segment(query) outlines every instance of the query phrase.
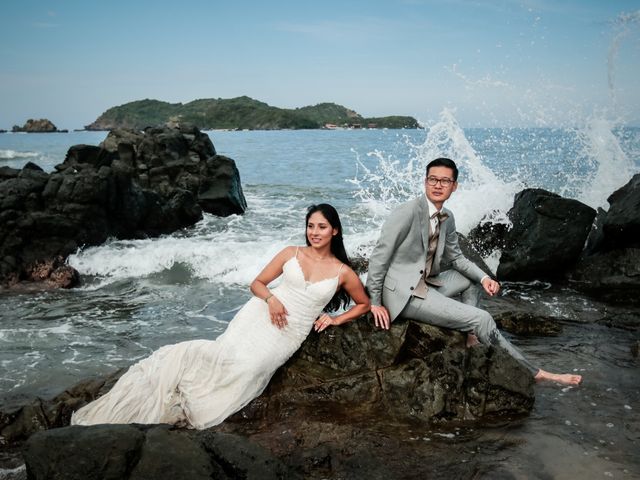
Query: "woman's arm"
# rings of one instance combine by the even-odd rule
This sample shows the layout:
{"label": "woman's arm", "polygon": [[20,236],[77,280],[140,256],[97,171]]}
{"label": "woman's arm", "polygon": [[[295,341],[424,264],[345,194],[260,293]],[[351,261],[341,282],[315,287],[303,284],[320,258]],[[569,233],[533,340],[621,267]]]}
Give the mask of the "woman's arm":
{"label": "woman's arm", "polygon": [[314,327],[316,331],[322,331],[331,325],[341,325],[357,318],[367,313],[370,309],[370,301],[358,276],[351,268],[345,268],[341,274],[341,281],[340,286],[345,289],[356,305],[343,313],[334,317],[324,313],[314,322]]}
{"label": "woman's arm", "polygon": [[279,328],[283,328],[287,325],[287,321],[286,317],[288,314],[287,310],[277,297],[269,290],[268,285],[282,274],[284,265],[295,253],[295,247],[290,246],[285,248],[274,257],[264,268],[252,282],[250,288],[251,292],[257,297],[263,300],[268,304],[270,317],[273,324]]}

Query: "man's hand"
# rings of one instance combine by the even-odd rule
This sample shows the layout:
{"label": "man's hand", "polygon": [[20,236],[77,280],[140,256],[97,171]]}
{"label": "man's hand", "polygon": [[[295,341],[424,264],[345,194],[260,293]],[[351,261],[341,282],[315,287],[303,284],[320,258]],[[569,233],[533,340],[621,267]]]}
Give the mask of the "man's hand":
{"label": "man's hand", "polygon": [[493,296],[499,292],[500,288],[500,284],[496,281],[487,276],[482,281],[482,285],[484,289],[487,293],[488,295]]}
{"label": "man's hand", "polygon": [[384,306],[380,306],[372,305],[371,308],[371,312],[374,318],[375,323],[376,327],[382,328],[388,330],[390,325],[390,318],[388,310]]}

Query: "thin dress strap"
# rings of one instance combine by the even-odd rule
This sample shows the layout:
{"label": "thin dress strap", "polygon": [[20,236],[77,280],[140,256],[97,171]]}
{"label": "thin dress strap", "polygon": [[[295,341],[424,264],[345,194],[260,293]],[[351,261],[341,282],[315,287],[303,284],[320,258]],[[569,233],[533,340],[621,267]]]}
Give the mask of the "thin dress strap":
{"label": "thin dress strap", "polygon": [[337,276],[339,276],[341,272],[342,268],[346,265],[343,263],[341,263],[341,265],[338,271]]}
{"label": "thin dress strap", "polygon": [[299,246],[297,246],[296,249],[295,258],[297,259],[299,248]]}

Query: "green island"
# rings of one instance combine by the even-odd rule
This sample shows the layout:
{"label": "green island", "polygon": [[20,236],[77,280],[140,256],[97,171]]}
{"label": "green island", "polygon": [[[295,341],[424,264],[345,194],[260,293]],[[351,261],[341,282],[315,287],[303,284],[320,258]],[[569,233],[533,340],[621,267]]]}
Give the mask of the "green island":
{"label": "green island", "polygon": [[89,125],[85,126],[85,130],[110,130],[118,128],[140,129],[163,124],[191,123],[204,130],[218,129],[243,130],[313,129],[325,128],[329,129],[352,128],[418,128],[418,123],[415,118],[407,116],[365,117],[343,106],[332,103],[322,103],[317,105],[291,109],[278,108],[246,96],[229,99],[199,99],[185,104],[179,103],[171,103],[150,99],[141,100],[110,108]]}

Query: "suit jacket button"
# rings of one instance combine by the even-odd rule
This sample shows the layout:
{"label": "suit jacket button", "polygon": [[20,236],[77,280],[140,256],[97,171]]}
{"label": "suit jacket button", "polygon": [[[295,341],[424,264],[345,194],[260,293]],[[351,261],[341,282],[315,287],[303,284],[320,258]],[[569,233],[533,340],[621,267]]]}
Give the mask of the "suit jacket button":
{"label": "suit jacket button", "polygon": [[420,272],[418,273],[423,274],[424,272],[424,270],[420,270]]}
{"label": "suit jacket button", "polygon": [[410,290],[414,290],[414,287],[412,286],[411,285]]}

